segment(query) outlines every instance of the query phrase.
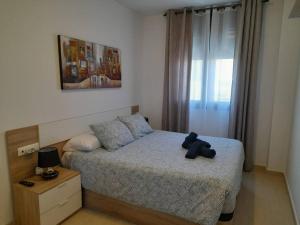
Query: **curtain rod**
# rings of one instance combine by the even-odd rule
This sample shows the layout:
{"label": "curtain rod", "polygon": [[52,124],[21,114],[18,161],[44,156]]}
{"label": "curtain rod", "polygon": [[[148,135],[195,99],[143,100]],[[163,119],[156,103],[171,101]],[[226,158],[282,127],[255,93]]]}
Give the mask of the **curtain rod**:
{"label": "curtain rod", "polygon": [[[187,12],[190,12],[195,11],[196,13],[203,10],[214,9],[219,9],[229,7],[234,7],[241,6],[241,3],[239,2],[235,3],[230,3],[223,5],[216,5],[200,7],[193,10],[192,8],[187,8]],[[175,14],[178,14],[183,12],[183,9],[175,9]],[[262,0],[262,3],[266,3],[270,1],[269,0]],[[165,12],[163,16],[167,16],[167,12]]]}

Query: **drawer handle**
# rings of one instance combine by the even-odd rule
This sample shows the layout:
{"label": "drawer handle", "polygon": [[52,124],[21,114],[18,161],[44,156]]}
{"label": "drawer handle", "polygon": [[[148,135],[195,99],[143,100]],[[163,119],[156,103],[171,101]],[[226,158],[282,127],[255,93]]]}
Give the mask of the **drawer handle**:
{"label": "drawer handle", "polygon": [[64,202],[60,202],[59,205],[60,207],[66,204],[66,202],[67,204],[69,200],[65,200]]}
{"label": "drawer handle", "polygon": [[62,184],[57,187],[60,188],[61,188],[65,186],[67,184],[65,183]]}

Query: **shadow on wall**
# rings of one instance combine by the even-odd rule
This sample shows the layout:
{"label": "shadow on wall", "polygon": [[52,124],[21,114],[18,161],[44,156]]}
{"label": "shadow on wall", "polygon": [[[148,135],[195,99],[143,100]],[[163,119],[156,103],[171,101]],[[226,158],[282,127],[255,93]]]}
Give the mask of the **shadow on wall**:
{"label": "shadow on wall", "polygon": [[293,18],[300,17],[300,0],[296,0],[296,1],[293,7],[290,15],[289,18]]}

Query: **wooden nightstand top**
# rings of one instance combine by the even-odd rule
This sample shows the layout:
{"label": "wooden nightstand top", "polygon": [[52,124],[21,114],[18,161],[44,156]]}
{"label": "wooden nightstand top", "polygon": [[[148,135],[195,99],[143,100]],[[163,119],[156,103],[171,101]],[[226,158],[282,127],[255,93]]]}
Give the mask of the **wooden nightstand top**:
{"label": "wooden nightstand top", "polygon": [[34,182],[34,186],[30,187],[27,187],[18,183],[15,183],[14,186],[16,188],[22,188],[27,190],[28,191],[33,192],[37,194],[40,194],[45,192],[68,180],[74,177],[79,175],[80,173],[76,171],[60,167],[53,168],[59,172],[59,176],[51,180],[45,180],[40,176],[34,176],[24,180]]}

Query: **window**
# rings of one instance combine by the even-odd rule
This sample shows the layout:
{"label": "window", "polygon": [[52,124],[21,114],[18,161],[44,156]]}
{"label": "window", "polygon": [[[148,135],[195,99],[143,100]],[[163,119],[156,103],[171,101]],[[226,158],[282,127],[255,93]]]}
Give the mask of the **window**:
{"label": "window", "polygon": [[193,30],[192,34],[193,38],[192,47],[190,88],[189,117],[189,130],[203,135],[227,137],[229,123],[232,83],[234,79],[233,74],[236,37],[236,29],[238,18],[238,11],[229,7],[222,10],[214,9],[199,13],[193,16],[192,20],[193,26]]}
{"label": "window", "polygon": [[232,79],[233,69],[233,59],[217,59],[216,62],[215,72],[214,93],[214,101],[217,102],[230,102],[231,94]]}
{"label": "window", "polygon": [[213,103],[230,103],[231,95],[232,78],[233,70],[233,59],[216,59],[211,62],[206,70],[207,76],[203,76],[205,71],[203,68],[203,60],[192,60],[190,91],[190,100],[194,102],[199,102],[203,101]]}
{"label": "window", "polygon": [[201,60],[192,60],[191,76],[190,91],[190,100],[199,101],[201,100],[202,96],[202,81],[203,65],[203,61]]}

